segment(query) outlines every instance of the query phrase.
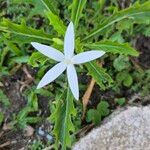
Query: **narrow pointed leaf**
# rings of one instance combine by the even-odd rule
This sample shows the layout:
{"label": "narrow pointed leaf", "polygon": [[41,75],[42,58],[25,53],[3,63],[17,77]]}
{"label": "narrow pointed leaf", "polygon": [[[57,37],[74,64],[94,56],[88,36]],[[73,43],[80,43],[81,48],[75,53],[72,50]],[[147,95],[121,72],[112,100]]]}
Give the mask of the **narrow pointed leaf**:
{"label": "narrow pointed leaf", "polygon": [[95,61],[91,62],[90,62],[86,64],[86,66],[90,75],[94,78],[96,82],[101,88],[101,89],[105,90],[106,88],[110,87],[112,82],[113,82],[112,78],[108,75],[110,74],[107,74],[103,68],[98,65]]}
{"label": "narrow pointed leaf", "polygon": [[67,95],[66,97],[66,89],[63,93],[62,97],[58,98],[56,102],[56,109],[54,113],[53,112],[50,118],[51,121],[55,122],[53,133],[54,133],[56,140],[55,139],[55,144],[57,148],[55,149],[58,149],[58,146],[60,142],[62,146],[62,150],[66,150],[68,148],[66,147],[71,147],[72,137],[71,132],[74,132],[75,130],[75,128],[72,122],[72,117],[75,116],[76,116],[76,109],[74,108],[73,97],[71,92],[69,88],[68,86]]}
{"label": "narrow pointed leaf", "polygon": [[52,6],[52,2],[49,0],[41,0],[41,1],[47,10],[53,12],[55,15],[56,13],[56,11],[53,5]]}
{"label": "narrow pointed leaf", "polygon": [[31,28],[32,27],[27,27],[24,23],[20,24],[13,23],[9,20],[8,19],[4,19],[3,22],[0,23],[0,31],[6,32],[11,34],[12,40],[13,41],[15,41],[23,43],[28,43],[33,41],[40,42],[48,43],[50,42],[52,38],[50,34],[45,33],[43,30],[39,30]]}
{"label": "narrow pointed leaf", "polygon": [[112,15],[113,16],[107,17],[109,18],[105,20],[97,27],[99,28],[95,29],[84,38],[83,41],[87,40],[92,37],[96,35],[101,33],[101,32],[115,23],[126,18],[130,18],[131,19],[135,22],[138,21],[136,22],[143,21],[141,22],[146,21],[144,22],[149,23],[150,21],[150,1],[145,2],[144,4],[140,5],[141,4],[136,4],[130,7],[123,10],[117,12]]}
{"label": "narrow pointed leaf", "polygon": [[87,0],[73,0],[72,8],[71,19],[73,22],[75,26],[75,29],[78,25],[80,17],[81,19],[83,9],[85,5]]}
{"label": "narrow pointed leaf", "polygon": [[107,52],[109,52],[115,54],[117,53],[120,54],[135,56],[138,56],[139,55],[138,51],[137,51],[126,43],[123,43],[125,44],[109,41],[102,41],[100,42],[88,44],[83,45],[87,47],[87,48],[101,50]]}
{"label": "narrow pointed leaf", "polygon": [[45,12],[45,13],[48,18],[50,22],[50,26],[51,24],[56,32],[57,31],[58,34],[63,35],[65,34],[66,28],[66,27],[63,22],[56,14],[52,13],[52,11],[49,11]]}

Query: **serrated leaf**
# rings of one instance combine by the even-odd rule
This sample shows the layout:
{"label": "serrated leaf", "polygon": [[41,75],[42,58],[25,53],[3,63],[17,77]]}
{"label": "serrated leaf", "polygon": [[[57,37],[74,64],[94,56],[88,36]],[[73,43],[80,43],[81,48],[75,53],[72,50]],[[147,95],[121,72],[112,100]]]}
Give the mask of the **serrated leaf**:
{"label": "serrated leaf", "polygon": [[86,64],[86,66],[90,75],[94,78],[97,84],[104,90],[110,86],[113,81],[111,77],[110,78],[109,74],[107,74],[103,68],[98,65],[95,61],[91,62],[90,62]]}
{"label": "serrated leaf", "polygon": [[23,55],[23,52],[13,43],[5,38],[3,38],[4,42],[7,46],[10,51],[17,56],[19,56]]}
{"label": "serrated leaf", "polygon": [[79,20],[81,18],[83,9],[85,6],[87,0],[73,0],[72,8],[71,17],[72,22],[73,21],[75,28],[78,26]]}
{"label": "serrated leaf", "polygon": [[49,43],[51,41],[52,37],[51,35],[46,33],[42,30],[32,29],[34,28],[28,27],[23,23],[21,24],[16,24],[7,19],[4,19],[3,22],[0,23],[0,31],[6,32],[12,34],[10,35],[14,35],[12,37],[12,41],[22,42],[20,43],[24,44],[22,43],[27,43],[35,41],[42,43],[40,42],[45,42]]}
{"label": "serrated leaf", "polygon": [[45,13],[48,18],[50,22],[50,23],[53,27],[58,33],[58,34],[63,35],[65,34],[66,29],[65,25],[64,25],[62,20],[56,15],[51,12],[52,11],[49,11],[45,12]]}
{"label": "serrated leaf", "polygon": [[87,40],[92,37],[96,35],[101,33],[101,32],[115,23],[126,18],[130,18],[131,19],[135,22],[139,22],[142,21],[140,22],[146,21],[144,22],[149,23],[150,21],[150,1],[148,1],[141,5],[139,4],[137,4],[123,10],[119,11],[115,13],[111,16],[106,19],[99,25],[97,29],[95,29],[84,38],[83,41]]}
{"label": "serrated leaf", "polygon": [[68,87],[67,95],[66,99],[62,100],[62,98],[64,98],[65,93],[64,91],[63,96],[58,99],[56,105],[56,109],[54,113],[53,112],[50,118],[55,124],[53,132],[56,138],[56,143],[55,143],[58,147],[58,143],[61,142],[62,148],[64,150],[68,147],[72,146],[71,145],[72,139],[71,141],[71,136],[70,132],[73,132],[75,129],[74,125],[73,125],[71,117],[76,115],[76,109],[74,107],[73,101],[73,97],[71,92],[69,88]]}
{"label": "serrated leaf", "polygon": [[127,55],[138,56],[139,54],[135,49],[131,47],[126,43],[124,44],[110,41],[106,40],[108,41],[103,41],[95,43],[87,44],[85,44],[85,46],[91,49],[102,50],[106,52],[109,52],[114,54],[118,53],[120,54]]}
{"label": "serrated leaf", "polygon": [[56,14],[56,10],[53,4],[55,2],[52,0],[41,0],[41,1],[47,10],[53,12],[55,14]]}
{"label": "serrated leaf", "polygon": [[39,67],[39,66],[38,62],[39,63],[43,65],[47,60],[47,58],[39,52],[33,52],[29,59],[28,60],[28,64],[29,64],[34,67]]}

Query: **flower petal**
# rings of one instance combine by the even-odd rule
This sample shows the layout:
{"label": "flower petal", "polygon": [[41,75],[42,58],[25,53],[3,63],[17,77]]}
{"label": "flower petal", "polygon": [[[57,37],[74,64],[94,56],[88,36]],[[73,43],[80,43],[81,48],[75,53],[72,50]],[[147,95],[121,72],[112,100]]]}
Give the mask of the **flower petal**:
{"label": "flower petal", "polygon": [[66,58],[71,58],[73,56],[74,52],[74,37],[75,39],[74,34],[74,27],[72,22],[69,23],[71,24],[69,24],[65,34],[64,45],[64,53]]}
{"label": "flower petal", "polygon": [[32,46],[40,52],[46,56],[57,61],[63,61],[64,60],[64,56],[62,52],[59,51],[52,47],[45,45],[35,42],[31,42]]}
{"label": "flower petal", "polygon": [[100,57],[106,53],[104,51],[92,50],[94,51],[90,51],[84,52],[74,56],[72,59],[72,60],[74,63],[75,64],[79,64],[91,61]]}
{"label": "flower petal", "polygon": [[39,83],[37,87],[37,89],[41,88],[51,82],[55,80],[59,75],[63,73],[66,68],[66,64],[65,64],[62,62],[61,62],[57,64],[48,71],[44,76]]}
{"label": "flower petal", "polygon": [[79,93],[78,80],[76,71],[74,65],[71,65],[71,64],[67,66],[67,74],[69,85],[73,95],[74,95],[75,99],[78,100],[79,98]]}

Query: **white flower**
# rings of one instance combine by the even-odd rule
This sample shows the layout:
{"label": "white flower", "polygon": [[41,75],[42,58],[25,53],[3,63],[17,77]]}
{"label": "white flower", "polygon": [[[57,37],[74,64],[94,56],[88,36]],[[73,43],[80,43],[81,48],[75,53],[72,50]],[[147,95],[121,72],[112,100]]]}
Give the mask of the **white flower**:
{"label": "white flower", "polygon": [[52,47],[37,43],[38,42],[33,42],[31,43],[33,47],[46,56],[59,62],[58,64],[57,64],[48,71],[44,76],[39,83],[37,87],[37,89],[41,88],[49,83],[53,81],[61,74],[66,70],[67,70],[67,76],[70,88],[72,92],[72,93],[77,101],[79,98],[79,90],[77,74],[74,65],[77,64],[81,64],[98,58],[105,54],[105,52],[101,51],[96,51],[96,50],[84,52],[76,55],[74,55],[75,36],[74,35],[74,27],[72,22],[70,22],[65,35],[64,44],[64,54],[61,52]]}

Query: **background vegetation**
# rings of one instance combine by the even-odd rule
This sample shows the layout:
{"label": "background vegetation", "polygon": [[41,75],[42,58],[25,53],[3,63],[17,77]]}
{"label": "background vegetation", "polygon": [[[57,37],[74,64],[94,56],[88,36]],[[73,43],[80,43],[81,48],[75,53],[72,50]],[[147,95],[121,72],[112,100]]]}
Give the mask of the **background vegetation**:
{"label": "background vegetation", "polygon": [[[103,119],[116,109],[125,105],[134,104],[140,104],[145,105],[148,103],[147,98],[150,93],[150,47],[148,43],[150,42],[150,1],[144,0],[131,0],[127,1],[119,0],[75,0],[71,1],[63,0],[0,0],[0,94],[0,148],[13,149],[19,149],[23,147],[26,149],[38,150],[46,148],[64,149],[69,148],[81,137],[89,131],[95,126],[100,124]],[[84,51],[93,49],[106,51],[106,55],[99,60],[88,63],[77,68],[80,86],[80,101],[75,101],[67,86],[65,74],[61,75],[56,81],[41,89],[37,90],[36,86],[46,71],[53,66],[55,62],[42,55],[33,48],[30,43],[34,41],[52,46],[63,51],[63,39],[66,28],[71,20],[75,24],[76,45],[75,52],[79,53]]]}

